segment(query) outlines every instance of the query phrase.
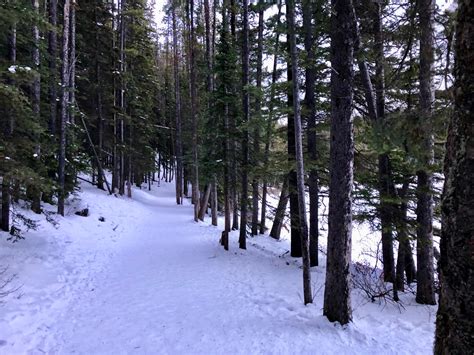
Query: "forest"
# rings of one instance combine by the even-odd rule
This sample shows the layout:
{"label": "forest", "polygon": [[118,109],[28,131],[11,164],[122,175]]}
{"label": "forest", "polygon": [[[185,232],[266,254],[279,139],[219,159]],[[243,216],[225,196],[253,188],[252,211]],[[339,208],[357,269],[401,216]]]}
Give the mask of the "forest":
{"label": "forest", "polygon": [[[194,257],[186,252],[203,234],[208,247],[230,276],[249,272],[252,288],[265,251],[295,270],[299,295],[290,307],[302,307],[290,322],[307,315],[305,309],[316,303],[309,311],[329,333],[326,322],[339,324],[338,332],[348,332],[364,318],[356,310],[361,299],[403,314],[426,309],[433,313],[426,354],[471,354],[474,346],[474,3],[469,0],[328,0],[0,0],[0,188],[0,354],[27,353],[41,350],[50,353],[113,353],[112,348],[75,348],[65,339],[60,347],[43,330],[41,347],[26,349],[1,334],[5,325],[14,336],[27,334],[15,325],[15,293],[28,296],[29,284],[21,276],[27,256],[51,262],[38,240],[73,244],[84,235],[107,236],[117,232],[136,236],[129,248],[140,243],[151,264],[135,264],[146,269],[162,265],[153,258],[147,234],[159,234],[163,244],[176,254],[163,287],[177,288],[185,295],[192,286],[167,281]],[[176,345],[130,340],[142,353],[311,353],[295,340],[289,348],[266,346],[250,348],[251,333],[241,339],[249,348],[181,348]],[[80,255],[110,251],[103,241],[86,240]],[[370,246],[365,262],[353,250],[360,250],[362,236]],[[195,313],[199,319],[214,302],[210,300]],[[218,322],[205,323],[183,317],[204,327],[217,327]],[[119,330],[110,328],[104,336],[111,340]],[[118,219],[111,230],[101,228],[114,218]],[[267,274],[280,281],[279,267]],[[128,353],[134,348],[117,347],[116,351]],[[180,344],[179,332],[168,336]],[[391,349],[382,347],[382,353],[397,350],[396,342]],[[174,237],[183,234],[188,247]],[[128,287],[133,290],[135,276],[130,276]],[[370,232],[354,232],[359,224]],[[356,353],[367,353],[367,349],[355,347]],[[227,297],[240,299],[240,291]],[[40,295],[56,298],[46,290]],[[189,343],[200,342],[193,334]],[[67,285],[80,281],[59,281]]]}

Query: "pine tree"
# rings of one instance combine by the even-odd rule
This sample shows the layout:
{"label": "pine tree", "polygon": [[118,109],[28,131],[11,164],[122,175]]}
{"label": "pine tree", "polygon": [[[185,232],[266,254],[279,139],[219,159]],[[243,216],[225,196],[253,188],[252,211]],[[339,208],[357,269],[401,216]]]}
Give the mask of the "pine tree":
{"label": "pine tree", "polygon": [[327,261],[326,279],[324,297],[324,315],[331,321],[337,321],[342,324],[346,324],[352,320],[349,283],[350,277],[352,218],[352,196],[354,147],[352,117],[352,105],[354,72],[352,67],[354,51],[354,36],[355,22],[352,1],[332,1],[331,36],[331,63],[332,67],[331,78],[331,131],[329,203]]}
{"label": "pine tree", "polygon": [[446,145],[445,168],[445,181],[443,193],[442,212],[441,255],[439,262],[440,278],[440,297],[436,323],[435,354],[463,354],[471,352],[474,347],[474,325],[472,321],[474,314],[474,295],[472,291],[474,286],[473,249],[474,244],[472,211],[474,210],[474,191],[471,186],[474,176],[474,142],[472,133],[474,128],[474,100],[472,93],[474,86],[474,4],[470,1],[460,1],[457,13],[455,56],[454,112],[451,117]]}

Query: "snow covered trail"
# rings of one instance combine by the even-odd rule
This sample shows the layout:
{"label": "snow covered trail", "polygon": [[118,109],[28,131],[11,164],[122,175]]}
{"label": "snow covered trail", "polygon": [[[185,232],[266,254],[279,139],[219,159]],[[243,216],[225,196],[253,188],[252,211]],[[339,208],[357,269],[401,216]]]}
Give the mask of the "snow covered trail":
{"label": "snow covered trail", "polygon": [[[151,192],[135,189],[133,201],[106,197],[84,186],[87,198],[95,197],[90,202],[91,218],[76,217],[76,223],[89,224],[98,216],[104,216],[110,225],[98,230],[84,227],[89,236],[82,231],[83,240],[72,240],[71,251],[62,264],[78,268],[76,277],[64,278],[70,292],[62,295],[70,301],[60,303],[58,313],[44,312],[51,320],[41,327],[43,340],[35,343],[0,347],[0,353],[101,354],[253,354],[261,353],[296,354],[302,353],[315,354],[430,354],[433,337],[433,309],[414,306],[411,295],[406,295],[405,311],[400,312],[393,306],[382,307],[374,304],[363,304],[363,298],[354,294],[354,323],[345,328],[330,323],[321,315],[325,268],[315,268],[312,273],[316,304],[304,307],[301,297],[302,277],[298,262],[283,255],[287,249],[287,244],[262,237],[249,239],[248,251],[238,250],[236,232],[231,237],[231,251],[226,253],[218,243],[220,229],[192,220],[192,205],[175,206],[174,185],[164,184]],[[22,330],[34,337],[35,331]]]}

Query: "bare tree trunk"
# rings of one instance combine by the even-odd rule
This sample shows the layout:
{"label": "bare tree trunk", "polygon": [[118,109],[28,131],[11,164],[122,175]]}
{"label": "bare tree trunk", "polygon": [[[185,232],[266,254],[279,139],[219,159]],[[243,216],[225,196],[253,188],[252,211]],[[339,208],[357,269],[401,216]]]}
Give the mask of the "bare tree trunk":
{"label": "bare tree trunk", "polygon": [[[263,55],[263,42],[264,20],[264,7],[263,1],[260,0],[258,5],[259,7],[258,16],[258,29],[257,62],[256,85],[258,92],[256,100],[256,115],[259,120],[261,116],[261,98],[260,93],[262,86],[262,77]],[[252,222],[251,231],[252,235],[257,235],[259,227],[258,214],[259,189],[258,186],[258,177],[255,172],[252,182]],[[260,159],[259,155],[260,147],[260,134],[258,125],[256,125],[253,134],[253,157],[254,167],[258,166]]]}
{"label": "bare tree trunk", "polygon": [[126,0],[119,0],[120,8],[119,6],[120,30],[120,82],[119,103],[120,107],[119,130],[119,139],[121,147],[119,151],[119,171],[118,186],[120,195],[124,195],[125,191],[125,154],[124,150],[125,142],[125,126],[124,117],[126,112],[125,95],[125,75],[126,67],[125,63],[126,57],[125,53],[126,47],[126,23],[125,18],[126,4]]}
{"label": "bare tree trunk", "polygon": [[[40,38],[38,24],[35,22],[32,29],[33,39],[32,59],[36,72],[33,82],[32,89],[32,107],[36,122],[40,122],[41,120],[40,112],[41,96],[41,84],[39,71],[40,63],[40,55],[39,44]],[[41,192],[34,182],[28,188],[30,197],[32,201],[31,210],[36,213],[41,213]],[[35,149],[35,167],[39,164],[41,149],[39,139],[36,135],[35,140],[36,140]],[[39,0],[32,0],[32,3],[35,14],[39,17]]]}
{"label": "bare tree trunk", "polygon": [[196,92],[196,79],[195,46],[195,41],[194,8],[194,1],[190,0],[190,64],[191,66],[190,71],[191,103],[192,133],[192,155],[193,175],[192,194],[192,198],[194,205],[194,220],[198,222],[199,206],[199,178],[198,155],[198,126]]}
{"label": "bare tree trunk", "polygon": [[[113,158],[112,181],[112,189],[114,193],[118,192],[120,183],[119,179],[120,173],[120,166],[118,144],[118,117],[117,110],[113,110]],[[116,75],[113,75],[113,107],[117,107],[118,91]],[[117,41],[117,33],[115,30],[113,33],[113,41],[112,46],[116,51]],[[113,16],[112,29],[118,27],[118,16]],[[118,71],[116,57],[114,54],[114,71]],[[115,2],[112,2],[112,12],[115,13]]]}
{"label": "bare tree trunk", "polygon": [[269,235],[275,239],[280,239],[281,230],[283,225],[283,222],[289,198],[289,176],[287,175],[284,180],[280,194],[279,203],[275,212],[275,215],[273,223],[272,228]]}
{"label": "bare tree trunk", "polygon": [[[225,250],[229,250],[229,234],[231,230],[231,192],[230,188],[231,182],[230,169],[231,171],[230,159],[232,158],[231,149],[230,123],[229,110],[229,103],[226,101],[224,105],[224,187],[223,185],[224,193],[224,206],[225,222],[224,231],[222,232],[221,243],[224,247]],[[221,40],[228,40],[230,45],[232,45],[233,41],[229,39],[229,34],[227,14],[228,0],[223,0],[222,11],[222,27]]]}
{"label": "bare tree trunk", "polygon": [[443,194],[442,209],[441,257],[439,262],[440,278],[440,289],[439,306],[437,315],[434,354],[467,354],[472,353],[474,346],[474,224],[473,212],[474,208],[474,191],[473,187],[474,175],[474,99],[472,92],[474,85],[474,2],[467,0],[459,0],[456,25],[455,64],[454,109],[449,126],[445,160],[445,182]]}
{"label": "bare tree trunk", "polygon": [[75,73],[76,51],[76,12],[77,0],[72,0],[71,4],[70,15],[70,53],[69,68],[70,74],[69,85],[70,89],[68,94],[69,94],[69,108],[68,122],[74,125],[75,121]]}
{"label": "bare tree trunk", "polygon": [[[295,168],[295,159],[296,153],[294,125],[294,121],[295,119],[293,109],[294,101],[293,90],[290,88],[287,95],[288,99],[287,105],[289,110],[288,115],[287,137],[288,143],[288,161],[290,166],[289,179],[290,220],[291,233],[290,250],[290,255],[293,257],[302,257],[301,242],[301,229],[299,225],[300,220],[297,187],[297,174]],[[287,69],[287,74],[288,82],[292,82],[293,76],[292,64],[290,60],[288,60]],[[288,55],[290,56],[290,41],[287,37],[287,47]],[[289,5],[290,4],[286,3],[286,13],[288,18]],[[287,21],[287,28],[289,26],[288,19]],[[289,28],[287,30],[289,36]]]}
{"label": "bare tree trunk", "polygon": [[[6,162],[2,168],[4,174],[2,178],[2,190],[1,213],[1,229],[6,232],[10,232],[10,218],[11,196],[11,178],[9,172],[9,162]],[[16,23],[11,28],[8,37],[8,42],[9,60],[12,65],[16,65],[17,47],[17,42]],[[8,140],[12,137],[14,126],[13,116],[6,118],[7,122],[4,129],[4,135],[7,140],[5,147],[6,151],[8,148]],[[9,83],[14,85],[14,81]]]}
{"label": "bare tree trunk", "polygon": [[10,202],[11,204],[10,179],[6,176],[4,174],[2,182],[2,193],[1,216],[1,229],[6,232],[10,232]]}
{"label": "bare tree trunk", "polygon": [[312,303],[311,276],[310,267],[309,238],[306,217],[306,209],[304,179],[304,163],[303,152],[301,115],[299,93],[298,66],[298,57],[295,30],[295,21],[294,17],[295,5],[295,0],[287,0],[287,16],[289,32],[290,49],[292,68],[292,77],[294,124],[296,152],[295,159],[296,161],[298,205],[300,219],[299,223],[301,239],[301,243],[303,270],[303,284],[304,304]]}
{"label": "bare tree trunk", "polygon": [[210,196],[211,192],[212,185],[210,184],[209,183],[206,187],[206,189],[204,195],[202,199],[200,208],[198,216],[199,220],[204,221],[205,214],[208,207],[209,201]]}
{"label": "bare tree trunk", "polygon": [[352,0],[331,0],[331,11],[331,103],[330,172],[329,201],[327,261],[326,279],[324,297],[324,315],[332,322],[336,321],[342,324],[347,324],[352,318],[350,291],[350,272],[349,268],[351,260],[352,201],[354,145],[352,114],[352,105],[354,73],[353,69],[355,21]]}
{"label": "bare tree trunk", "polygon": [[[205,27],[205,33],[206,55],[206,70],[207,68],[206,77],[206,88],[209,96],[212,91],[213,87],[212,78],[212,61],[211,56],[212,52],[211,43],[211,32],[210,15],[210,11],[209,0],[204,0],[204,5]],[[208,103],[209,101],[211,99],[208,99]]]}
{"label": "bare tree trunk", "polygon": [[57,110],[57,65],[56,67],[57,53],[57,0],[49,0],[49,6],[48,10],[49,14],[49,24],[51,27],[48,34],[48,48],[49,60],[48,58],[50,80],[49,81],[49,102],[50,108],[49,131],[53,136],[56,132]]}
{"label": "bare tree trunk", "polygon": [[[229,114],[228,105],[226,102],[225,107],[224,117],[225,137],[225,155],[224,159],[225,163],[224,170],[224,202],[225,224],[224,230],[222,235],[221,242],[225,250],[229,250],[229,234],[231,230],[231,195],[230,186],[231,182],[230,173],[230,169],[231,169],[229,160],[230,154],[230,148],[229,125]],[[225,5],[223,11],[223,16],[225,16]],[[227,2],[224,0],[224,6]]]}
{"label": "bare tree trunk", "polygon": [[218,224],[218,201],[217,182],[217,178],[214,176],[213,178],[211,196],[211,221],[212,225],[217,226]]}
{"label": "bare tree trunk", "polygon": [[[131,122],[129,125],[129,142],[128,163],[128,167],[127,188],[127,197],[130,198],[132,197],[132,170],[133,172],[132,163],[132,158],[133,136],[133,126]],[[173,168],[172,170],[171,161],[170,164],[170,173],[172,173]],[[136,183],[138,184],[141,189],[141,181]],[[171,182],[171,177],[169,182]]]}
{"label": "bare tree trunk", "polygon": [[309,219],[310,258],[311,266],[318,266],[318,236],[319,232],[318,219],[318,203],[319,197],[318,172],[316,168],[317,158],[316,125],[316,109],[315,94],[316,72],[314,65],[315,59],[315,52],[314,45],[315,41],[314,34],[314,29],[311,22],[313,11],[312,0],[303,0],[303,14],[304,44],[306,53],[305,74],[305,95],[304,104],[306,108],[307,136],[308,151],[310,160],[310,169],[308,181],[309,191],[309,202],[310,206],[309,213]]}
{"label": "bare tree trunk", "polygon": [[[96,26],[95,38],[96,54],[95,64],[96,74],[96,84],[97,90],[96,94],[97,106],[97,156],[98,164],[103,166],[103,146],[104,126],[103,107],[102,102],[101,67],[99,59],[98,61],[100,42],[99,31]],[[101,168],[98,165],[99,172],[97,179],[97,187],[102,190],[104,190],[104,177],[103,173],[100,173]],[[94,8],[95,21],[98,23],[97,8]]]}
{"label": "bare tree trunk", "polygon": [[[238,174],[237,167],[237,152],[236,141],[237,137],[236,114],[237,107],[228,107],[229,119],[229,129],[231,133],[230,140],[230,154],[231,166],[230,170],[231,192],[231,202],[233,211],[232,230],[239,230],[239,216],[238,193],[238,183],[237,178]],[[237,12],[235,0],[230,0],[230,20],[231,44],[236,49],[237,45],[236,22],[236,12]],[[238,95],[234,85],[232,92],[236,95]]]}
{"label": "bare tree trunk", "polygon": [[183,156],[182,143],[181,103],[179,70],[179,58],[178,39],[176,19],[176,3],[174,3],[172,7],[173,46],[174,57],[173,60],[173,67],[175,90],[175,105],[176,109],[175,114],[176,136],[176,148],[175,146],[176,154],[176,204],[182,204],[183,186],[183,164],[182,160]]}
{"label": "bare tree trunk", "polygon": [[[241,175],[242,179],[241,204],[240,226],[241,225],[239,237],[239,247],[242,249],[246,249],[246,236],[248,201],[248,162],[249,158],[248,147],[248,140],[249,136],[248,132],[248,128],[244,127],[242,132],[242,140],[241,144],[242,150],[242,158]],[[248,123],[250,118],[249,101],[249,93],[248,89],[249,81],[249,51],[248,38],[249,34],[248,11],[248,0],[243,0],[242,4],[243,8],[243,22],[242,35],[243,39],[242,48],[242,79],[243,93],[242,98],[243,120],[243,124],[244,126]]]}
{"label": "bare tree trunk", "polygon": [[434,144],[432,128],[432,107],[434,100],[434,91],[432,85],[432,72],[434,60],[433,37],[434,33],[433,22],[435,0],[419,0],[420,49],[420,70],[419,74],[420,86],[420,110],[423,139],[422,148],[424,169],[417,171],[417,207],[416,211],[417,217],[417,286],[416,303],[436,305],[434,285],[433,230],[432,226],[433,216],[432,181],[432,174],[429,170],[434,162]]}
{"label": "bare tree trunk", "polygon": [[60,134],[58,164],[58,179],[59,185],[58,208],[58,214],[64,216],[65,210],[65,205],[64,207],[66,193],[65,188],[65,176],[66,154],[66,140],[67,132],[68,110],[68,90],[70,82],[69,69],[69,53],[70,45],[69,41],[70,37],[70,12],[71,0],[65,0],[64,6],[63,23],[62,55],[63,64],[62,62],[61,83],[61,105],[60,128]]}

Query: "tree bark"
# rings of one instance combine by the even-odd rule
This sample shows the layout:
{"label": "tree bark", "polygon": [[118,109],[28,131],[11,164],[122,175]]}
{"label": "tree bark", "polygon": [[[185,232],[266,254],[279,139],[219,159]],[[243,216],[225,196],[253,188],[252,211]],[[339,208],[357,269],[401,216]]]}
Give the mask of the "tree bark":
{"label": "tree bark", "polygon": [[57,56],[57,6],[58,8],[57,0],[49,0],[49,6],[48,10],[49,14],[49,24],[51,27],[48,34],[48,48],[49,60],[48,58],[50,80],[49,81],[49,104],[50,108],[49,127],[49,131],[53,136],[56,132],[57,116],[57,68],[56,64]]}
{"label": "tree bark", "polygon": [[472,94],[474,87],[474,2],[467,0],[460,0],[457,15],[455,54],[454,110],[449,127],[445,159],[445,183],[443,192],[442,211],[441,255],[439,263],[440,279],[440,289],[439,306],[437,315],[434,354],[465,354],[472,353],[474,346],[474,232],[474,191],[473,187],[474,175],[474,98]]}
{"label": "tree bark", "polygon": [[65,188],[65,177],[66,155],[66,141],[67,131],[68,109],[68,101],[69,96],[67,91],[69,87],[69,68],[70,30],[70,12],[71,0],[65,0],[64,4],[63,23],[62,55],[61,88],[61,103],[60,130],[59,152],[58,159],[58,179],[59,185],[58,208],[58,214],[64,216],[65,210],[65,197],[66,193]]}
{"label": "tree bark", "polygon": [[[264,7],[263,1],[260,0],[258,6],[259,6],[258,17],[258,30],[257,61],[256,86],[258,91],[256,101],[256,118],[260,120],[261,114],[261,99],[262,77],[263,55],[263,42],[264,20]],[[258,214],[259,191],[258,184],[258,177],[255,172],[252,182],[252,221],[251,232],[254,236],[258,234],[259,227]],[[254,129],[253,136],[253,157],[254,167],[258,167],[260,159],[259,155],[260,147],[260,138],[259,125],[257,124]]]}
{"label": "tree bark", "polygon": [[[98,167],[99,173],[97,177],[97,187],[102,190],[104,190],[104,181],[106,181],[106,178],[104,174],[100,173],[101,167],[99,166],[103,166],[103,158],[104,136],[104,120],[103,113],[102,90],[102,86],[101,82],[102,74],[100,62],[99,58],[100,48],[100,39],[98,26],[96,26],[95,39],[95,50],[96,60],[95,58],[96,80],[96,84],[97,116],[97,153]],[[97,7],[95,7],[94,10],[95,20],[97,24],[99,21],[97,11]],[[111,188],[108,185],[109,193]]]}
{"label": "tree bark", "polygon": [[[237,151],[236,140],[237,136],[236,115],[237,107],[228,105],[229,128],[230,132],[230,151],[229,151],[231,163],[230,172],[230,178],[231,184],[230,188],[233,219],[232,220],[232,230],[239,230],[239,220],[238,189],[238,183],[237,178],[238,174],[237,167]],[[236,7],[235,0],[230,0],[230,7],[229,11],[230,17],[230,24],[231,44],[237,52],[236,14],[237,10]],[[234,95],[238,95],[235,85],[231,88]]]}
{"label": "tree bark", "polygon": [[208,184],[205,191],[201,204],[198,216],[199,220],[204,221],[205,214],[208,207],[210,195],[211,193],[212,184]]}
{"label": "tree bark", "polygon": [[[246,236],[248,201],[248,162],[249,158],[248,145],[248,140],[249,136],[247,127],[243,127],[241,147],[242,147],[241,185],[241,201],[240,205],[241,209],[240,220],[239,248],[246,249]],[[243,8],[242,47],[242,86],[243,93],[242,97],[243,125],[246,126],[250,119],[249,100],[249,93],[248,89],[249,81],[249,51],[248,38],[249,34],[248,11],[248,0],[243,0],[242,4]]]}
{"label": "tree bark", "polygon": [[[32,107],[36,122],[41,122],[40,107],[41,101],[41,79],[39,70],[40,66],[40,54],[39,45],[40,37],[38,25],[35,20],[32,28],[33,40],[32,60],[36,71],[32,87]],[[30,197],[32,201],[31,206],[31,210],[37,214],[41,213],[41,192],[39,188],[36,184],[31,184],[28,188]],[[35,161],[34,165],[37,166],[40,158],[41,150],[39,137],[35,134]],[[32,0],[32,3],[35,14],[39,17],[39,0]]]}
{"label": "tree bark", "polygon": [[[231,175],[231,168],[230,159],[233,157],[231,153],[230,117],[229,114],[229,104],[227,99],[224,105],[224,174],[224,184],[223,188],[224,192],[224,210],[225,220],[224,231],[222,232],[221,243],[225,250],[229,250],[229,234],[231,230],[231,182],[232,184]],[[222,7],[222,26],[221,41],[227,41],[229,46],[233,45],[233,40],[230,40],[227,15],[228,0],[224,0]],[[226,94],[228,94],[227,90],[231,91],[230,88],[225,88]]]}
{"label": "tree bark", "polygon": [[298,206],[301,243],[303,271],[303,284],[304,304],[312,303],[311,276],[310,268],[309,239],[306,217],[306,209],[304,179],[304,168],[301,115],[299,93],[298,66],[298,57],[296,39],[296,29],[294,16],[295,4],[295,0],[287,0],[287,13],[289,33],[291,61],[292,65],[292,79],[293,101],[295,141],[295,158],[296,162]]}
{"label": "tree bark", "polygon": [[433,218],[432,175],[430,168],[434,162],[434,142],[432,128],[432,107],[434,100],[434,91],[432,85],[432,72],[434,60],[433,35],[433,21],[435,0],[419,0],[420,51],[420,69],[419,73],[420,89],[420,118],[423,137],[422,144],[422,162],[423,168],[417,172],[417,206],[416,210],[417,218],[417,286],[416,303],[436,305],[434,285],[433,230],[432,226]]}
{"label": "tree bark", "polygon": [[287,175],[284,180],[281,191],[278,205],[276,210],[272,228],[269,235],[275,239],[280,239],[281,230],[283,225],[283,222],[289,198],[289,176]]}
{"label": "tree bark", "polygon": [[74,125],[75,121],[75,78],[76,48],[76,12],[77,0],[72,0],[71,4],[70,13],[70,52],[69,69],[70,73],[68,99],[69,103],[69,107],[68,122]]}
{"label": "tree bark", "polygon": [[217,226],[218,224],[218,199],[217,182],[217,178],[214,176],[213,178],[211,196],[211,221],[212,225]]}
{"label": "tree bark", "polygon": [[[290,248],[290,255],[293,257],[302,257],[301,242],[301,229],[299,225],[300,221],[297,188],[297,174],[295,168],[295,159],[296,151],[294,118],[294,113],[292,109],[294,104],[294,99],[293,90],[290,88],[287,95],[288,99],[287,105],[289,110],[288,115],[287,140],[288,140],[288,161],[290,166],[289,179],[290,220],[291,233]],[[292,64],[290,60],[288,60],[287,73],[288,82],[292,82],[293,76]],[[290,39],[287,37],[287,48],[288,54],[290,57]],[[288,17],[289,5],[290,4],[286,3],[286,13]],[[289,38],[289,27],[288,18],[287,19],[287,34]]]}
{"label": "tree bark", "polygon": [[119,0],[120,8],[119,6],[120,29],[120,85],[119,101],[120,109],[118,133],[119,135],[118,139],[120,143],[119,156],[119,175],[118,179],[119,183],[118,187],[120,195],[124,195],[125,191],[125,153],[124,149],[125,145],[125,118],[126,112],[125,91],[126,53],[125,54],[126,46],[126,16],[125,14],[127,5],[125,0]]}
{"label": "tree bark", "polygon": [[182,204],[183,186],[183,165],[182,134],[181,111],[180,79],[179,74],[179,60],[178,37],[177,31],[176,8],[176,2],[174,2],[171,10],[172,12],[173,50],[173,65],[175,104],[175,113],[176,139],[175,143],[176,161],[176,202],[178,205]]}
{"label": "tree bark", "polygon": [[353,69],[355,21],[352,0],[332,0],[331,5],[332,9],[331,24],[331,120],[330,143],[330,172],[329,201],[327,261],[326,278],[324,297],[324,315],[332,322],[337,321],[342,324],[346,324],[351,321],[352,317],[350,298],[350,272],[349,268],[351,260],[352,198],[354,146],[352,112],[352,105],[354,73]]}
{"label": "tree bark", "polygon": [[309,193],[309,220],[310,258],[311,266],[318,266],[318,205],[319,196],[318,177],[318,172],[316,168],[317,159],[316,124],[316,105],[315,94],[316,72],[314,65],[316,59],[314,45],[315,43],[314,30],[312,23],[313,6],[311,0],[303,0],[303,18],[304,40],[304,45],[306,53],[305,74],[305,97],[304,101],[307,126],[307,142],[309,157],[310,169],[308,181]]}
{"label": "tree bark", "polygon": [[194,220],[198,222],[199,206],[199,177],[198,154],[198,126],[197,109],[196,76],[195,44],[196,39],[195,38],[194,11],[194,1],[190,0],[190,67],[191,65],[190,72],[191,106],[192,132],[192,161],[193,173],[192,194],[192,198],[194,205]]}
{"label": "tree bark", "polygon": [[[10,231],[10,218],[11,196],[11,180],[9,174],[9,162],[5,160],[3,167],[2,186],[1,184],[2,191],[0,223],[1,223],[1,230],[8,232]],[[8,57],[9,61],[12,65],[16,65],[17,49],[17,41],[16,24],[12,26],[8,35]],[[5,150],[8,151],[8,141],[12,137],[14,126],[13,116],[11,117],[6,117],[7,121],[4,128],[4,135],[6,139],[5,146]],[[14,85],[13,81],[8,83]]]}

